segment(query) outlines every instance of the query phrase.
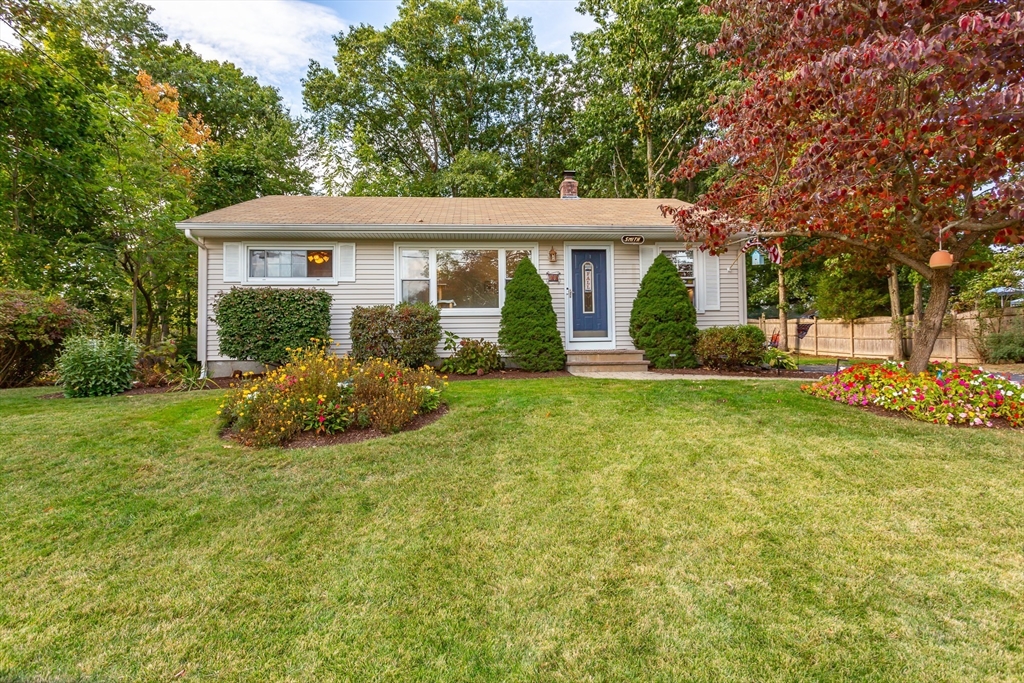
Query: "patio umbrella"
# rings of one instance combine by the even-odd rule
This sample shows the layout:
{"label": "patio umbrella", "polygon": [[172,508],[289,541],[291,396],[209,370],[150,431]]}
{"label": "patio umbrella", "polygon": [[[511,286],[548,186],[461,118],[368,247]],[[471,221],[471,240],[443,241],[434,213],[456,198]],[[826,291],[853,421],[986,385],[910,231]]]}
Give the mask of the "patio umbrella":
{"label": "patio umbrella", "polygon": [[987,294],[993,294],[999,296],[1001,300],[1001,304],[1004,308],[1006,304],[1006,299],[1015,295],[1024,294],[1024,289],[1021,289],[1009,287],[996,287],[986,291]]}

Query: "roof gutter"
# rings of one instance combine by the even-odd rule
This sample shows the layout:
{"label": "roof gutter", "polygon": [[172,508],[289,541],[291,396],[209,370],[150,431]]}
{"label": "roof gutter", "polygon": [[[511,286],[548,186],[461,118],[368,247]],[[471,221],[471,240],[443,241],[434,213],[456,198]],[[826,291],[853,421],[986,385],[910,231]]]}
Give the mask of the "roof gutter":
{"label": "roof gutter", "polygon": [[184,228],[184,236],[190,241],[197,245],[201,250],[205,251],[207,247],[203,238],[198,238],[194,237],[192,233],[190,228]]}

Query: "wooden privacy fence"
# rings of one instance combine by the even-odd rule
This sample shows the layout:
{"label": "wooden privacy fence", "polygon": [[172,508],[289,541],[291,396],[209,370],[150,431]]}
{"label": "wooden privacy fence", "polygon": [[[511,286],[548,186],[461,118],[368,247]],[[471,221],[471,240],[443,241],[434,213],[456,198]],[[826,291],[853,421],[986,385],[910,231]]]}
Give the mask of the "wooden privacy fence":
{"label": "wooden privacy fence", "polygon": [[[807,318],[787,320],[790,352],[798,351],[803,355],[815,355],[854,358],[893,358],[892,319],[887,316],[863,318],[850,323],[844,321]],[[1013,323],[1024,324],[1024,310],[1009,308],[1000,311],[981,313],[974,311],[948,315],[933,350],[932,360],[972,363],[982,362],[981,344],[986,334],[1008,329]],[[915,319],[913,315],[905,317],[903,336],[904,353],[908,358],[912,350]],[[769,339],[780,330],[779,319],[748,319],[749,324],[759,326]],[[810,327],[803,339],[797,340],[797,323]]]}

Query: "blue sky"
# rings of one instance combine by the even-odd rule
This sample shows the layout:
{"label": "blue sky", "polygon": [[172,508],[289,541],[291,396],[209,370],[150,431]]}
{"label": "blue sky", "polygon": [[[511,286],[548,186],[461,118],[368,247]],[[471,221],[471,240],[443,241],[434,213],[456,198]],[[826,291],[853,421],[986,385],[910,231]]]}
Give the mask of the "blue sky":
{"label": "blue sky", "polygon": [[[294,113],[301,113],[301,81],[310,58],[331,66],[334,52],[332,36],[352,25],[363,23],[381,27],[397,18],[398,0],[143,0],[154,8],[152,17],[172,39],[179,39],[192,45],[195,50],[206,58],[232,62],[264,83],[278,87],[286,103]],[[509,15],[531,17],[538,47],[543,51],[570,53],[572,32],[591,30],[593,22],[575,11],[576,0],[506,0]]]}

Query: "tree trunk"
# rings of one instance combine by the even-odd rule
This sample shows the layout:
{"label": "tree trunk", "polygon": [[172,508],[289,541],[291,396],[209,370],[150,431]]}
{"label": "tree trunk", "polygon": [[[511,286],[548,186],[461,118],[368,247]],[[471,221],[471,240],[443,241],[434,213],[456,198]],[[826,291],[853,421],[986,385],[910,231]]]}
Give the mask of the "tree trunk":
{"label": "tree trunk", "polygon": [[778,270],[779,313],[780,331],[778,349],[782,351],[789,351],[788,336],[788,329],[787,306],[786,291],[783,268],[780,266]]}
{"label": "tree trunk", "polygon": [[933,271],[931,294],[926,308],[914,334],[914,347],[906,369],[914,373],[924,372],[927,368],[936,341],[940,333],[950,295],[952,275],[952,269],[938,269]]}
{"label": "tree trunk", "polygon": [[898,269],[892,264],[888,268],[888,285],[891,314],[891,331],[893,338],[893,361],[903,361],[905,357],[903,346],[903,318],[899,292]]}
{"label": "tree trunk", "polygon": [[914,283],[914,297],[913,310],[915,325],[919,323],[923,314],[923,282],[917,278]]}
{"label": "tree trunk", "polygon": [[651,199],[656,198],[656,191],[654,179],[653,141],[650,132],[646,136],[646,151],[647,173],[647,197]]}

